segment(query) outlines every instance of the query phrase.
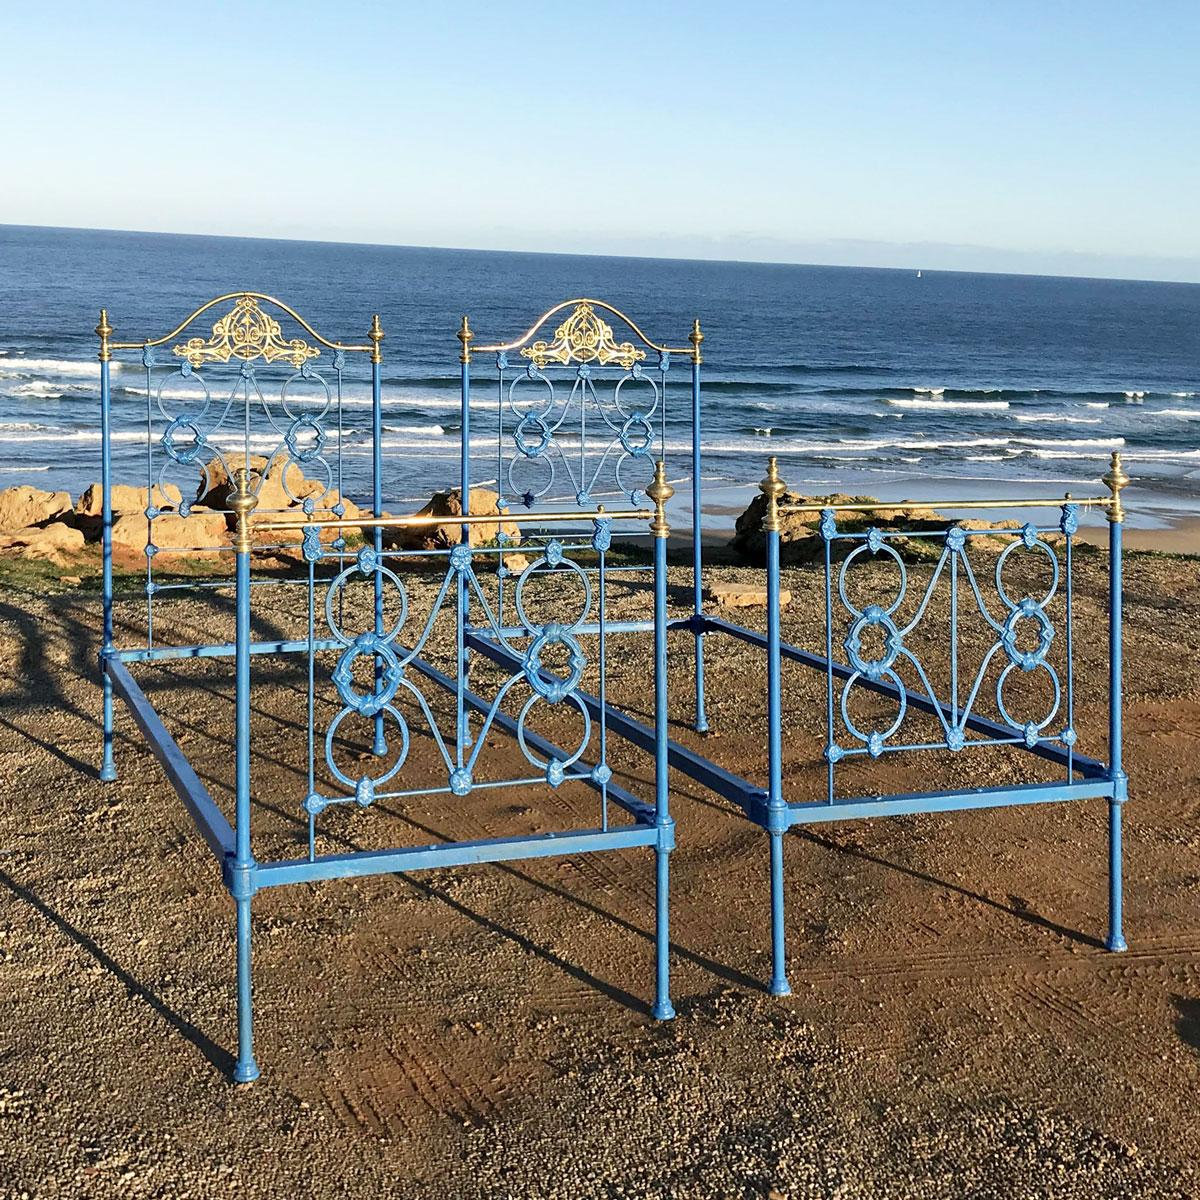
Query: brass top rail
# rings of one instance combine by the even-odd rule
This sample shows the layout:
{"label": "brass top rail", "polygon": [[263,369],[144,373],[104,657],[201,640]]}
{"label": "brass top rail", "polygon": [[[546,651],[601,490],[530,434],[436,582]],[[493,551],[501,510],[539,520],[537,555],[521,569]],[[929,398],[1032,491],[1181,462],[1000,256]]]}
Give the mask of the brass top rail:
{"label": "brass top rail", "polygon": [[578,297],[560,303],[543,313],[523,335],[513,341],[473,346],[471,352],[502,352],[520,348],[528,344],[542,327],[557,313],[583,304],[602,309],[623,321],[648,348],[664,353],[692,355],[696,350],[696,346],[675,347],[655,342],[645,334],[635,321],[622,311],[604,301],[588,297]]}
{"label": "brass top rail", "polygon": [[[375,354],[379,347],[373,336],[371,344],[351,344],[328,339],[321,334],[291,306],[275,297],[264,293],[249,291],[236,291],[213,298],[193,311],[189,316],[163,336],[134,342],[109,340],[105,335],[100,335],[108,350],[128,350],[152,348],[162,345],[176,337],[201,315],[223,302],[247,297],[257,301],[264,301],[283,311],[320,344],[331,350]],[[377,320],[372,331],[377,328]],[[107,323],[102,318],[102,325]]]}
{"label": "brass top rail", "polygon": [[655,515],[654,510],[646,509],[614,510],[608,511],[601,509],[593,511],[539,513],[449,515],[417,514],[394,517],[372,518],[307,519],[303,515],[291,520],[253,521],[253,527],[258,530],[303,530],[307,528],[396,528],[431,527],[447,525],[500,525],[507,522],[523,524],[581,522],[602,520],[649,519]]}
{"label": "brass top rail", "polygon": [[802,504],[779,504],[779,512],[783,514],[797,513],[846,512],[909,511],[920,509],[992,509],[1059,508],[1070,505],[1082,508],[1107,508],[1113,504],[1113,497],[1094,497],[1076,498],[1069,495],[1061,499],[1046,498],[1007,500],[945,500],[885,502],[876,501],[859,504],[850,503],[824,504],[814,502]]}

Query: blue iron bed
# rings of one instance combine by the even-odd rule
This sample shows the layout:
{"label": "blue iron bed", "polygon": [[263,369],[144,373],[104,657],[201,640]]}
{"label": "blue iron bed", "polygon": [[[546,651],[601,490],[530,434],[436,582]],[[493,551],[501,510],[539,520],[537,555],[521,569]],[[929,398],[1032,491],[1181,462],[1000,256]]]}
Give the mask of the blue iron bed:
{"label": "blue iron bed", "polygon": [[[463,512],[457,545],[416,551],[385,547],[384,531],[446,524],[436,516],[387,517],[382,513],[381,398],[382,329],[376,316],[362,345],[327,340],[285,303],[248,291],[208,301],[164,336],[119,343],[104,311],[97,329],[101,377],[103,612],[103,738],[102,779],[115,780],[113,696],[122,698],[213,854],[236,906],[238,1050],[234,1079],[246,1083],[259,1075],[252,1042],[250,905],[259,889],[291,883],[645,846],[656,854],[655,1018],[671,1018],[668,951],[668,859],[673,843],[666,768],[666,504],[673,493],[660,460],[638,495],[649,505],[516,514],[507,520],[541,529],[535,558],[505,597],[492,600],[481,584],[484,563],[503,564],[507,544],[472,545],[472,527],[499,528],[494,517]],[[379,801],[420,794],[464,797],[477,788],[583,786],[596,794],[600,814],[594,826],[542,834],[340,853],[319,853],[320,819],[332,806],[368,809]],[[653,614],[638,626],[652,632],[654,651],[655,797],[647,803],[614,782],[607,758],[607,708],[594,713],[580,701],[580,683],[590,666],[605,689],[609,552],[614,531],[647,531],[653,542]],[[259,862],[251,840],[253,663],[265,657],[302,662],[306,679],[306,784],[297,802],[308,824],[307,855]],[[235,677],[235,780],[233,821],[219,807],[133,675],[135,664],[232,657]],[[143,644],[117,646],[115,635],[113,469],[114,431],[144,447],[147,475]],[[155,608],[191,589],[233,596],[233,635],[221,641],[164,641]],[[472,689],[467,678],[467,622],[506,654],[507,673],[489,696]],[[564,620],[531,619],[522,589],[549,574],[577,589],[578,608]],[[352,475],[347,430],[356,423],[369,450],[370,512],[350,514],[343,490]],[[254,641],[251,620],[285,608],[277,589],[299,589],[303,626],[293,637]],[[565,704],[580,710],[584,733],[577,746],[562,748],[534,730],[533,713]],[[232,570],[181,581],[157,571],[169,530],[171,554],[232,560]],[[515,775],[488,767],[488,733],[495,729],[511,735],[530,768]],[[401,787],[419,721],[432,748],[433,786]],[[404,573],[417,562],[440,580],[423,619],[414,620]],[[252,561],[282,555],[297,561],[291,575],[267,576]],[[199,472],[203,505],[171,490]],[[567,659],[569,676],[560,679],[542,666],[548,652]],[[123,352],[137,353],[115,392],[111,375]],[[192,332],[195,322],[215,307],[222,311],[210,331]],[[357,722],[361,752],[347,759],[343,745]],[[469,431],[464,420],[464,495],[469,495]],[[439,647],[458,669],[440,670],[430,652]],[[206,529],[208,541],[192,544],[190,528]],[[462,340],[464,395],[470,342]],[[136,421],[124,399],[136,393]],[[352,601],[356,584],[369,592]]]}
{"label": "blue iron bed", "polygon": [[[707,732],[704,659],[707,636],[730,636],[763,655],[767,687],[766,787],[745,779],[673,738],[666,743],[670,766],[734,804],[770,834],[771,993],[788,994],[784,947],[783,833],[794,825],[872,817],[1069,800],[1106,799],[1109,803],[1109,950],[1122,950],[1121,812],[1128,793],[1121,752],[1121,656],[1122,489],[1129,483],[1116,453],[1105,479],[1109,495],[1089,498],[939,502],[937,507],[1002,514],[1027,509],[1057,512],[1055,524],[969,530],[954,522],[885,529],[839,527],[839,517],[888,510],[893,514],[929,508],[931,504],[781,505],[786,489],[773,458],[763,482],[768,620],[764,634],[706,611],[703,575],[701,348],[704,338],[697,318],[685,348],[655,344],[621,311],[600,301],[582,298],[556,305],[517,340],[478,347],[495,354],[498,409],[496,471],[513,496],[531,508],[555,486],[555,459],[569,467],[554,499],[587,504],[601,474],[585,465],[615,458],[628,472],[651,455],[651,428],[658,422],[658,460],[665,460],[666,386],[672,354],[690,362],[692,614],[669,627],[690,634],[694,645],[695,731]],[[1076,751],[1073,606],[1075,538],[1081,509],[1102,509],[1109,519],[1109,747],[1107,764]],[[839,797],[835,785],[838,763],[939,749],[953,755],[988,746],[1016,746],[1062,770],[1061,778],[1045,783],[874,796]],[[786,643],[780,633],[780,517],[808,512],[818,519],[823,544],[825,639],[823,653]],[[825,798],[788,801],[783,793],[781,667],[786,660],[825,675]],[[949,591],[950,680],[943,699],[907,639],[920,624],[939,585]],[[848,569],[864,559],[886,559],[899,567],[899,589],[890,604],[856,607],[845,590]],[[893,619],[909,588],[905,564],[893,546],[904,539],[918,539],[940,548],[915,616],[902,625]],[[957,626],[964,592],[994,635],[967,687],[961,687]],[[1054,700],[1040,722],[1017,720],[1005,702],[1005,680],[1037,672],[1049,678]],[[1005,587],[1004,568],[1019,554],[1039,556],[1048,563],[1053,579],[1046,595],[1011,597]],[[606,713],[608,730],[649,751],[658,747],[657,731],[608,703],[603,695],[578,694],[593,715]],[[887,728],[862,730],[849,715],[850,697],[856,687],[896,701],[899,713]],[[970,546],[979,536],[1008,542],[997,556],[993,588],[1001,615],[994,616],[971,563]],[[643,411],[619,406],[622,385],[647,378],[650,354],[656,387]],[[909,712],[933,716],[941,733],[933,740],[909,744],[900,736]],[[513,665],[514,657],[484,631],[469,630],[466,645],[497,663]],[[1000,669],[993,716],[982,713],[982,684],[993,665]],[[521,409],[512,402],[519,385],[545,389],[544,406]],[[609,378],[614,397],[606,416],[594,384],[599,373]],[[1064,647],[1062,678],[1048,655],[1056,637]],[[884,640],[882,656],[872,659],[862,640],[873,635]],[[466,428],[471,376],[463,369],[463,421]],[[623,323],[630,336],[620,343],[603,316]],[[541,470],[537,487],[518,481],[520,471]],[[565,403],[555,393],[554,371],[569,384]],[[578,466],[572,470],[562,442],[568,433]],[[1035,645],[1024,649],[1019,643],[1024,628],[1036,632]],[[614,470],[608,486],[624,493],[626,479]],[[1047,606],[1062,597],[1057,626]],[[465,320],[460,335],[466,348],[473,337]],[[588,406],[599,415],[589,439]],[[559,317],[550,340],[538,336]]]}

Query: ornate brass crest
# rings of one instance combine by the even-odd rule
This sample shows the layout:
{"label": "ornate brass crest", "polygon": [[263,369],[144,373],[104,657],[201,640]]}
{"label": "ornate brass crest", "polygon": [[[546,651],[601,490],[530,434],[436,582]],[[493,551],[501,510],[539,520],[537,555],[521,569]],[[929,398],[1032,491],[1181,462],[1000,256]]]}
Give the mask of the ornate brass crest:
{"label": "ornate brass crest", "polygon": [[611,326],[598,317],[590,304],[581,302],[556,330],[554,342],[538,341],[520,350],[521,355],[532,360],[535,365],[541,367],[551,363],[566,364],[595,362],[602,366],[615,363],[627,369],[646,357],[645,351],[637,348],[629,341],[617,344]]}
{"label": "ornate brass crest", "polygon": [[280,323],[264,313],[253,296],[245,295],[238,298],[230,312],[214,323],[212,336],[208,339],[194,337],[172,348],[173,355],[185,359],[195,368],[206,362],[228,362],[232,357],[248,362],[261,357],[269,363],[282,359],[298,369],[307,360],[317,357],[321,351],[298,337],[286,342],[282,337]]}

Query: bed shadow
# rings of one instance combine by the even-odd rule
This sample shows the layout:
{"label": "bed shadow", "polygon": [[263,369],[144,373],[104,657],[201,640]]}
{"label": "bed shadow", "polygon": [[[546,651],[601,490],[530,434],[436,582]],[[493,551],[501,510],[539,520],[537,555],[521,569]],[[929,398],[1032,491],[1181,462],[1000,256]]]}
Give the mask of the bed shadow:
{"label": "bed shadow", "polygon": [[187,1041],[202,1053],[209,1063],[227,1076],[232,1076],[235,1065],[233,1055],[214,1042],[195,1025],[173,1009],[160,997],[126,970],[90,937],[68,921],[33,892],[16,881],[0,869],[0,882],[13,896],[26,904],[86,952],[106,971],[125,987],[129,994],[145,1003]]}

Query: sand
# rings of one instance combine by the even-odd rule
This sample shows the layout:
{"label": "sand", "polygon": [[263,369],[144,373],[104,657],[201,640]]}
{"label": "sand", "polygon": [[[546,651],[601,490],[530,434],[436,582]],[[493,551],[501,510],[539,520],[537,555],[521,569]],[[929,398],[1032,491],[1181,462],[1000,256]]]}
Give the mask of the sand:
{"label": "sand", "polygon": [[[651,1021],[653,873],[647,850],[323,884],[260,893],[254,908],[258,1083],[239,1089],[228,1082],[234,1033],[232,906],[213,862],[127,715],[119,714],[118,782],[97,782],[97,593],[87,568],[78,587],[46,575],[11,574],[0,607],[0,648],[9,667],[0,702],[0,1194],[17,1196],[892,1197],[1159,1197],[1200,1195],[1195,1097],[1200,1079],[1200,581],[1195,560],[1130,554],[1127,572],[1127,954],[1105,952],[1106,810],[1100,803],[877,820],[787,835],[787,922],[792,998],[768,998],[767,838],[722,801],[676,776],[672,798],[679,845],[672,857],[675,1022]],[[328,816],[322,848],[427,842],[591,824],[592,796],[528,788],[397,802]],[[255,850],[262,857],[300,852],[303,681],[293,664],[260,670],[255,693]],[[689,732],[688,637],[672,636],[673,734],[734,770],[761,779],[765,711],[760,662],[733,641],[709,638],[711,736]],[[139,667],[137,676],[217,799],[230,804],[232,695],[228,663]],[[1104,755],[1103,559],[1080,553],[1077,588],[1080,749]],[[970,757],[880,760],[864,789],[1039,778],[1033,759],[982,750]],[[822,679],[789,671],[785,684],[788,796],[818,794]],[[818,575],[800,567],[786,572],[785,635],[806,645],[822,637]],[[162,632],[215,635],[228,624],[228,597],[213,595],[164,619]],[[613,658],[613,698],[644,712],[647,660],[636,646]],[[616,745],[612,764],[629,788],[650,795],[646,757]],[[614,598],[614,615],[644,608],[644,583]],[[263,629],[287,623],[290,602],[272,600],[260,614]],[[682,614],[688,575],[672,570],[672,608]],[[487,752],[511,766],[511,746],[497,737]],[[723,565],[714,577],[753,580],[755,572]]]}

